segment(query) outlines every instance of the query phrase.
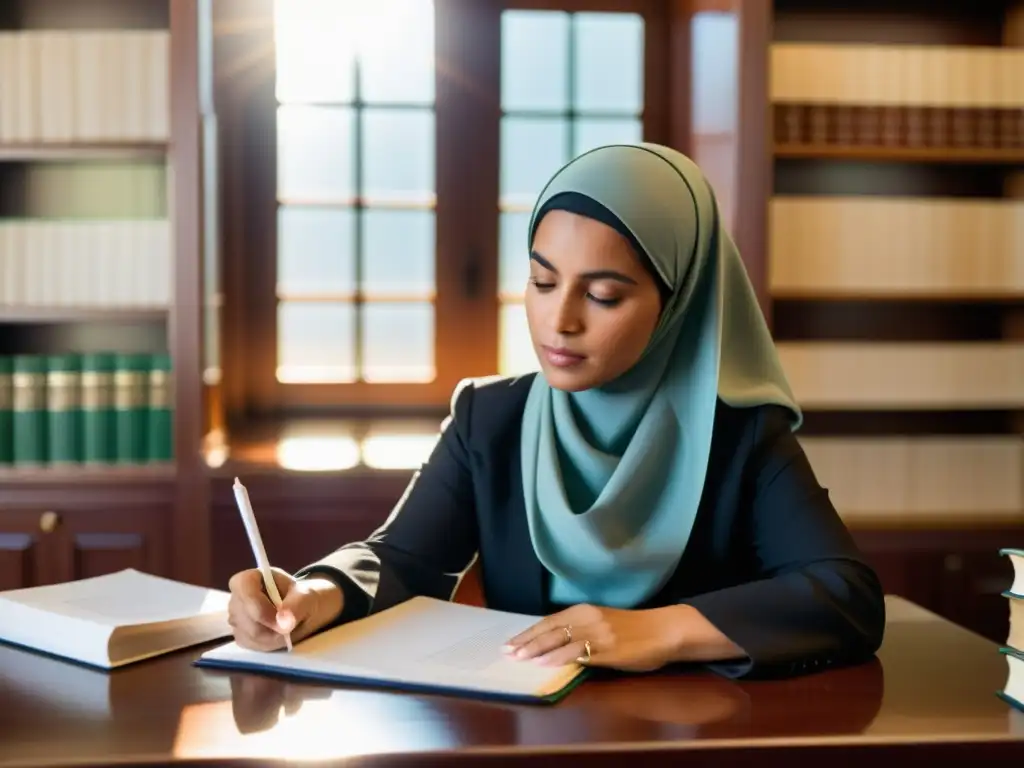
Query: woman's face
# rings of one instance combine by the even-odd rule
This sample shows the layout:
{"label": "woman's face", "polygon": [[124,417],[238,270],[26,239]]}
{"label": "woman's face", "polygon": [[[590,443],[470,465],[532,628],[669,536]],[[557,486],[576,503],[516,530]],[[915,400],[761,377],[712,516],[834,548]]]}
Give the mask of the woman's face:
{"label": "woman's face", "polygon": [[524,301],[532,342],[549,385],[564,391],[580,391],[607,383],[629,370],[640,358],[657,325],[661,309],[661,299],[657,285],[628,241],[610,226],[566,211],[552,210],[542,218],[533,241],[530,278]]}

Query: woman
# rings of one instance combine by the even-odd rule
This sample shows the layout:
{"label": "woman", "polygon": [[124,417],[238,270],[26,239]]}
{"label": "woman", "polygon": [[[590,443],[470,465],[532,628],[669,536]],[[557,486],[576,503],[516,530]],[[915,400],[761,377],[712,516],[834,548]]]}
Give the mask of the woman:
{"label": "woman", "polygon": [[703,662],[728,677],[788,675],[867,659],[879,648],[884,628],[884,602],[878,579],[859,553],[793,434],[802,421],[737,250],[721,223],[713,193],[699,169],[687,157],[660,145],[607,146],[585,153],[557,172],[537,199],[529,230],[531,272],[525,303],[531,337],[542,367],[537,375],[463,382],[456,392],[440,440],[385,524],[366,541],[350,544],[292,576],[277,574],[284,601],[276,615],[254,570],[233,576],[230,618],[239,644],[265,650],[280,648],[288,631],[294,639],[384,609],[417,594],[449,599],[478,553],[488,607],[546,617],[508,643],[508,654],[546,664],[581,663],[625,670],[652,670],[674,662]]}

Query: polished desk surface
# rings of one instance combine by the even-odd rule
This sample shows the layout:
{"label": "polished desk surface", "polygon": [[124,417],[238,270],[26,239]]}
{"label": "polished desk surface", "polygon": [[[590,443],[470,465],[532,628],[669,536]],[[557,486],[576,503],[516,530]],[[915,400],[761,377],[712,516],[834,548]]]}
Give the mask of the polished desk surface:
{"label": "polished desk surface", "polygon": [[290,760],[367,764],[436,764],[457,758],[505,764],[548,756],[561,764],[604,765],[630,758],[667,764],[712,764],[724,756],[750,765],[792,761],[794,748],[806,756],[827,749],[831,766],[872,758],[858,749],[918,750],[932,748],[931,766],[967,748],[974,760],[1024,758],[1024,717],[994,695],[1006,683],[1007,663],[994,644],[898,598],[890,598],[886,640],[876,659],[865,665],[786,680],[736,683],[702,672],[592,678],[556,705],[512,705],[459,698],[287,683],[267,676],[201,670],[190,664],[200,651],[193,649],[106,674],[0,645],[0,767],[196,764],[267,764]]}

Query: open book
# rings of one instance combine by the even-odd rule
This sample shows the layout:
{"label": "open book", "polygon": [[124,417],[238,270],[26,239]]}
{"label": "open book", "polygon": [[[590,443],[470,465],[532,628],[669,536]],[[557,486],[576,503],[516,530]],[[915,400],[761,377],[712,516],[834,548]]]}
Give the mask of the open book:
{"label": "open book", "polygon": [[262,652],[245,649],[232,642],[205,652],[195,664],[202,667],[262,671],[291,677],[339,683],[353,683],[412,691],[446,693],[548,704],[561,699],[582,678],[586,668],[575,663],[558,667],[545,667],[528,660],[514,660],[503,653],[502,647],[511,637],[538,622],[538,617],[509,613],[420,596],[367,617],[317,634],[295,645],[293,651]]}
{"label": "open book", "polygon": [[194,586],[129,569],[112,574],[50,585],[0,592],[0,640],[96,667],[107,669],[232,635],[227,620],[228,593]]}

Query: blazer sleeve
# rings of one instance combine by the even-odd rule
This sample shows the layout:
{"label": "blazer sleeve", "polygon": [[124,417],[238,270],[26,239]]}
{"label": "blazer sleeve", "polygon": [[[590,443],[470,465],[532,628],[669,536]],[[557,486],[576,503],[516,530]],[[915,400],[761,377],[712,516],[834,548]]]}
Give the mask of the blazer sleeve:
{"label": "blazer sleeve", "polygon": [[877,575],[863,557],[815,474],[781,409],[764,408],[757,420],[750,469],[753,501],[749,523],[749,546],[755,573],[753,580],[685,600],[745,652],[745,660],[711,664],[711,669],[730,678],[789,676],[867,660],[881,647],[885,624],[884,594]]}
{"label": "blazer sleeve", "polygon": [[472,478],[468,460],[467,439],[473,389],[470,380],[460,384],[452,398],[451,412],[442,425],[439,439],[427,461],[415,473],[385,523],[365,540],[347,544],[296,573],[297,578],[315,575],[327,577],[339,585],[344,594],[343,610],[336,623],[353,620],[387,608],[419,595],[450,599],[477,552],[478,539]]}

